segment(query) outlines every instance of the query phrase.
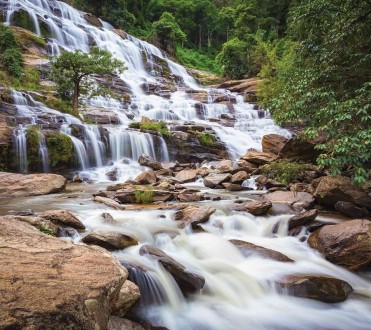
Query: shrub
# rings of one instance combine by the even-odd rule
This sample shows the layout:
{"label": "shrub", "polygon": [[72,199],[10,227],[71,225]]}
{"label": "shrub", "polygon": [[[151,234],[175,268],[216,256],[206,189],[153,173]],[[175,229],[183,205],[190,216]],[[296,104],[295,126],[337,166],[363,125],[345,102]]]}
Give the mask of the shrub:
{"label": "shrub", "polygon": [[56,167],[58,165],[66,165],[70,163],[73,157],[73,144],[71,139],[68,135],[61,133],[56,133],[54,132],[49,134],[47,138],[47,145],[49,152],[50,159],[50,163],[52,167]]}
{"label": "shrub", "polygon": [[216,141],[215,136],[208,132],[196,132],[197,137],[200,143],[205,146],[210,147],[212,147],[211,148],[216,146]]}
{"label": "shrub", "polygon": [[138,204],[148,204],[152,203],[153,199],[153,191],[151,190],[135,190],[135,196],[137,205]]}
{"label": "shrub", "polygon": [[147,123],[133,122],[129,124],[129,128],[138,129],[156,132],[161,134],[164,138],[169,138],[171,134],[168,128],[167,127],[165,122],[159,121],[161,122],[149,122]]}

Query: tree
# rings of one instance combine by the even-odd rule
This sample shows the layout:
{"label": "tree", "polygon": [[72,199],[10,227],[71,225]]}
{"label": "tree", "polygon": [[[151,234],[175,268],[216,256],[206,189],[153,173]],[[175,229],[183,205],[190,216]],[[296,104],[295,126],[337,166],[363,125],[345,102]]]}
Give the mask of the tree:
{"label": "tree", "polygon": [[326,140],[316,147],[323,152],[317,160],[320,165],[328,167],[333,174],[339,174],[344,170],[352,170],[354,182],[361,184],[370,175],[368,170],[371,159],[371,58],[369,54],[371,47],[371,9],[367,0],[314,0],[309,2],[297,2],[291,11],[289,25],[291,37],[298,42],[291,64],[277,66],[282,68],[273,79],[267,82],[270,90],[276,92],[269,95],[263,102],[271,111],[275,119],[281,124],[289,122],[306,124],[305,136],[310,137],[325,136]]}
{"label": "tree", "polygon": [[57,83],[59,93],[64,99],[71,98],[72,102],[73,113],[78,116],[79,99],[81,95],[88,97],[107,94],[107,89],[97,82],[90,79],[92,75],[113,75],[122,73],[126,69],[123,62],[117,59],[113,59],[110,53],[95,47],[87,53],[77,50],[70,52],[65,51],[58,57],[52,57],[52,78]]}

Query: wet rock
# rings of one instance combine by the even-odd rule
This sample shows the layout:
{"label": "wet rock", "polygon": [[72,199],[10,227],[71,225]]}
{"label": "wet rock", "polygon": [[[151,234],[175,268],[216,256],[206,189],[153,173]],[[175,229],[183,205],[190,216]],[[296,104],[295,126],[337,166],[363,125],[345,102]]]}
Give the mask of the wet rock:
{"label": "wet rock", "polygon": [[230,181],[231,183],[240,184],[244,181],[250,178],[250,176],[247,172],[243,171],[238,171],[237,173],[233,174]]}
{"label": "wet rock", "polygon": [[113,200],[110,198],[99,196],[95,196],[94,199],[95,202],[103,203],[104,204],[115,209],[121,210],[126,208],[124,207],[117,202]]}
{"label": "wet rock", "polygon": [[24,222],[34,227],[39,230],[39,231],[49,235],[56,236],[57,236],[59,230],[58,226],[49,220],[36,216],[16,216],[8,215],[10,216],[5,216],[0,218],[0,219],[4,219],[10,221],[19,221]]}
{"label": "wet rock", "polygon": [[304,209],[310,209],[314,204],[314,197],[310,194],[304,192],[280,191],[275,192],[266,194],[265,198],[275,204],[287,205],[295,211],[300,212]]}
{"label": "wet rock", "polygon": [[264,135],[262,139],[262,148],[263,152],[268,153],[275,154],[273,155],[278,155],[284,146],[288,139],[281,135],[275,134],[267,134],[269,135]]}
{"label": "wet rock", "polygon": [[73,242],[44,235],[31,226],[25,223],[0,218],[1,263],[0,282],[0,304],[1,308],[0,329],[42,329],[46,326],[51,329],[63,329],[67,324],[70,329],[105,329],[113,306],[117,299],[121,288],[127,277],[127,271],[119,264],[115,258],[101,248],[74,244]]}
{"label": "wet rock", "polygon": [[256,216],[265,215],[272,208],[272,204],[270,201],[264,200],[260,200],[262,201],[251,201],[247,202],[241,206],[239,206],[236,210],[249,212],[250,213]]}
{"label": "wet rock", "polygon": [[291,229],[295,227],[302,226],[306,225],[315,219],[318,215],[318,210],[316,209],[312,209],[299,214],[291,218],[290,218],[288,223],[289,229]]}
{"label": "wet rock", "polygon": [[202,200],[204,199],[203,196],[195,193],[185,192],[181,192],[183,193],[180,193],[176,196],[177,200],[184,203],[201,201]]}
{"label": "wet rock", "polygon": [[223,188],[221,184],[227,181],[229,181],[232,176],[231,174],[227,173],[210,173],[208,176],[204,177],[203,182],[206,187],[214,189],[219,188]]}
{"label": "wet rock", "polygon": [[194,205],[189,205],[184,208],[176,212],[174,217],[175,221],[181,222],[180,223],[179,227],[183,228],[191,224],[193,228],[194,227],[199,224],[203,222],[206,222],[209,218],[216,210],[214,208],[206,206],[207,207],[202,207]]}
{"label": "wet rock", "polygon": [[163,169],[163,168],[160,162],[156,161],[147,155],[143,154],[139,157],[138,162],[140,165],[149,167],[154,170],[158,170]]}
{"label": "wet rock", "polygon": [[103,222],[107,224],[117,224],[117,223],[116,219],[115,221],[111,214],[107,213],[102,213]]}
{"label": "wet rock", "polygon": [[100,20],[95,16],[89,13],[85,13],[84,16],[84,18],[88,23],[97,27],[103,27],[103,26]]}
{"label": "wet rock", "polygon": [[231,160],[223,160],[218,163],[216,168],[221,172],[224,173],[232,172],[234,168],[233,163]]}
{"label": "wet rock", "polygon": [[116,168],[106,173],[107,178],[112,181],[117,181],[118,177],[118,169]]}
{"label": "wet rock", "polygon": [[289,275],[277,282],[278,286],[282,288],[291,295],[298,297],[313,299],[328,303],[336,303],[341,302],[347,299],[349,293],[353,291],[351,286],[346,282],[339,279],[317,275]]}
{"label": "wet rock", "polygon": [[108,231],[97,230],[90,233],[81,240],[84,243],[91,245],[97,245],[106,249],[111,250],[124,249],[130,246],[138,245],[138,241],[124,234],[118,232]]}
{"label": "wet rock", "polygon": [[175,179],[180,182],[183,183],[194,182],[196,179],[199,172],[199,170],[183,170],[176,174]]}
{"label": "wet rock", "polygon": [[315,149],[316,143],[309,142],[296,138],[292,138],[285,143],[279,154],[279,158],[286,159],[293,161],[301,161],[315,163],[317,158],[321,152]]}
{"label": "wet rock", "polygon": [[157,178],[156,173],[152,170],[148,170],[144,172],[143,172],[137,176],[134,180],[140,184],[153,184],[157,182]]}
{"label": "wet rock", "polygon": [[264,258],[271,259],[282,262],[292,262],[294,261],[281,253],[270,249],[259,246],[252,243],[247,242],[239,240],[230,240],[230,242],[236,246],[241,252],[244,256],[248,257],[252,255],[258,255]]}
{"label": "wet rock", "polygon": [[57,193],[65,189],[67,181],[63,176],[55,174],[32,174],[28,175],[4,172],[0,172],[0,197],[20,197],[31,196],[44,195],[53,193]]}
{"label": "wet rock", "polygon": [[111,316],[109,319],[108,326],[108,330],[146,330],[143,326],[138,323],[125,319],[119,317]]}
{"label": "wet rock", "polygon": [[24,210],[14,210],[8,211],[8,215],[21,216],[32,216],[34,215],[34,211],[31,209],[26,209]]}
{"label": "wet rock", "polygon": [[105,108],[88,106],[87,109],[80,111],[85,120],[88,120],[94,122],[95,124],[102,125],[115,125],[120,124],[120,119],[117,113],[116,113],[111,110]]}
{"label": "wet rock", "polygon": [[159,261],[166,270],[171,274],[183,293],[191,293],[202,289],[205,283],[205,279],[200,275],[187,271],[185,267],[159,249],[155,247],[148,245],[143,245],[139,251],[141,255],[149,255],[153,258]]}
{"label": "wet rock", "polygon": [[231,183],[229,182],[225,182],[227,183],[223,183],[222,185],[226,190],[231,191],[237,191],[248,190],[247,188],[242,186],[243,185]]}
{"label": "wet rock", "polygon": [[358,188],[352,183],[351,179],[346,177],[340,176],[327,176],[321,178],[317,187],[316,188],[314,195],[317,201],[322,204],[328,206],[333,206],[339,201],[350,202],[359,206],[364,207],[371,209],[371,198],[363,191]]}
{"label": "wet rock", "polygon": [[299,192],[305,192],[313,195],[315,190],[313,188],[311,184],[303,183],[292,183],[294,184],[290,184],[289,187],[290,191]]}
{"label": "wet rock", "polygon": [[43,213],[39,216],[45,219],[49,220],[58,225],[67,226],[77,229],[83,230],[85,227],[81,221],[75,216],[70,212],[66,210],[51,210],[43,212]]}
{"label": "wet rock", "polygon": [[276,188],[281,188],[286,187],[286,185],[276,180],[271,179],[267,179],[264,184],[264,185],[267,189]]}
{"label": "wet rock", "polygon": [[355,270],[363,266],[368,265],[371,261],[371,221],[367,220],[362,220],[356,219],[333,225],[327,225],[314,232],[308,239],[308,244],[313,248],[321,252],[328,261],[351,270]]}
{"label": "wet rock", "polygon": [[174,199],[174,193],[169,191],[159,190],[150,190],[142,189],[138,187],[137,189],[131,188],[118,190],[115,195],[114,198],[123,204],[131,204],[135,203],[142,204],[146,204],[156,202],[166,202]]}
{"label": "wet rock", "polygon": [[277,156],[271,153],[262,152],[254,151],[250,151],[240,158],[256,165],[262,165],[270,163],[277,159]]}
{"label": "wet rock", "polygon": [[334,206],[336,210],[343,214],[353,218],[361,218],[369,215],[370,214],[368,210],[364,207],[360,207],[350,202],[340,201],[338,201]]}
{"label": "wet rock", "polygon": [[119,317],[124,317],[130,309],[137,301],[140,297],[140,291],[137,285],[134,283],[128,280],[126,280],[123,285],[120,291],[118,300],[116,302],[113,309],[112,314]]}

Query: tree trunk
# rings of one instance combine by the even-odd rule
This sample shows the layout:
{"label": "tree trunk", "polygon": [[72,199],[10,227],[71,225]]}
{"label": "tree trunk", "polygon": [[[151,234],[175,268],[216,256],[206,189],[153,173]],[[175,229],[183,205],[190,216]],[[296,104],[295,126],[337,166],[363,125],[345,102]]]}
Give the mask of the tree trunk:
{"label": "tree trunk", "polygon": [[200,23],[199,28],[199,48],[201,51],[202,45],[202,27]]}
{"label": "tree trunk", "polygon": [[72,98],[72,105],[73,115],[78,116],[79,114],[78,107],[79,109],[79,101],[80,85],[80,81],[78,80],[74,82],[74,90]]}

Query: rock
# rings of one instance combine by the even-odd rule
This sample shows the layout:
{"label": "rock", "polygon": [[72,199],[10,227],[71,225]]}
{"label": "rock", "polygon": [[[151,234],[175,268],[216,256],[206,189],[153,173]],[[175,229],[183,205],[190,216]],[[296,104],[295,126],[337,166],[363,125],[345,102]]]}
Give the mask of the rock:
{"label": "rock", "polygon": [[134,180],[140,184],[153,184],[157,182],[157,177],[155,172],[151,169],[144,172],[143,172],[137,176]]}
{"label": "rock", "polygon": [[314,198],[311,194],[303,192],[281,191],[277,191],[275,192],[266,194],[264,197],[268,200],[275,204],[283,204],[293,208],[294,211],[301,211],[304,209],[310,209],[314,204]]}
{"label": "rock", "polygon": [[160,262],[165,269],[171,274],[183,293],[189,293],[197,291],[202,289],[205,283],[205,279],[200,275],[187,271],[185,267],[176,261],[158,248],[148,245],[143,245],[140,249],[139,253],[142,255],[149,255]]}
{"label": "rock", "polygon": [[283,254],[279,252],[266,248],[247,242],[239,240],[230,240],[230,242],[236,246],[241,252],[245,257],[247,257],[253,255],[258,255],[264,258],[271,259],[282,262],[292,262],[294,261]]}
{"label": "rock", "polygon": [[250,178],[250,176],[247,172],[243,171],[238,171],[237,173],[233,174],[230,181],[231,183],[242,184],[243,182],[244,181]]}
{"label": "rock", "polygon": [[246,190],[246,187],[241,186],[243,185],[227,182],[226,183],[222,183],[222,185],[226,190],[231,191],[239,191]]}
{"label": "rock", "polygon": [[298,297],[313,299],[328,303],[336,303],[341,302],[347,299],[349,293],[353,291],[352,287],[346,282],[342,280],[324,276],[316,275],[289,275],[277,282],[278,286],[282,288],[291,295]]}
{"label": "rock", "polygon": [[117,181],[118,179],[118,169],[116,168],[106,173],[107,178],[112,181]]}
{"label": "rock", "polygon": [[264,135],[262,139],[262,148],[263,152],[268,153],[275,154],[273,155],[278,155],[284,146],[288,139],[281,135],[275,134],[267,134],[269,135]]}
{"label": "rock", "polygon": [[117,113],[109,109],[104,108],[102,107],[98,107],[88,106],[87,108],[80,111],[80,114],[83,116],[84,120],[88,120],[94,122],[95,124],[102,125],[115,125],[120,124],[120,119]]}
{"label": "rock", "polygon": [[240,158],[256,165],[262,165],[270,163],[277,159],[277,156],[271,153],[262,152],[254,151],[250,151]]}
{"label": "rock", "polygon": [[64,210],[51,210],[43,212],[43,213],[39,216],[45,219],[49,220],[56,224],[60,225],[67,226],[77,229],[81,229],[81,230],[85,229],[85,227],[80,220],[75,217],[71,212]]}
{"label": "rock", "polygon": [[0,329],[66,329],[67,324],[69,329],[106,329],[110,313],[119,296],[119,292],[128,275],[126,269],[121,266],[115,258],[101,248],[75,244],[68,240],[55,238],[41,233],[31,226],[25,223],[0,218],[0,234],[1,248],[0,261],[1,265],[0,280],[0,306],[1,312]]}
{"label": "rock", "polygon": [[117,223],[116,219],[115,221],[111,214],[107,213],[102,213],[103,223],[110,224],[117,224]]}
{"label": "rock", "polygon": [[84,16],[84,18],[88,23],[97,27],[103,27],[102,22],[95,16],[89,13],[85,13]]}
{"label": "rock", "polygon": [[350,202],[359,206],[364,207],[371,209],[371,198],[363,191],[358,188],[352,183],[351,179],[346,177],[340,176],[327,176],[321,178],[317,187],[314,194],[315,197],[318,202],[324,205],[333,207],[338,201]]}
{"label": "rock", "polygon": [[302,226],[303,226],[309,223],[314,220],[318,215],[318,211],[317,209],[313,209],[304,212],[289,219],[288,225],[289,229],[289,230],[295,227]]}
{"label": "rock", "polygon": [[281,150],[279,154],[279,158],[284,159],[291,161],[301,161],[315,163],[317,158],[321,152],[315,148],[316,143],[309,142],[301,140],[298,138],[292,138],[287,141]]}
{"label": "rock", "polygon": [[335,209],[341,213],[353,218],[361,218],[369,215],[370,214],[366,208],[362,207],[360,207],[350,202],[340,201],[339,201],[334,205]]}
{"label": "rock", "polygon": [[149,167],[154,170],[159,170],[163,169],[163,168],[160,162],[156,161],[148,156],[148,155],[143,154],[139,157],[138,162],[140,165]]}
{"label": "rock", "polygon": [[199,224],[208,220],[211,215],[217,210],[213,208],[206,206],[207,207],[202,207],[194,205],[189,205],[184,208],[176,212],[174,218],[175,220],[180,222],[180,227],[183,228],[191,224],[193,228],[194,227]]}
{"label": "rock", "polygon": [[224,82],[219,85],[215,86],[217,88],[224,88],[233,92],[246,93],[250,93],[255,94],[257,90],[258,86],[258,84],[263,81],[256,78],[248,78],[250,79],[228,81]]}
{"label": "rock", "polygon": [[36,228],[41,232],[42,232],[49,235],[56,236],[57,236],[59,230],[58,226],[49,220],[40,217],[34,216],[16,216],[8,215],[10,216],[5,216],[0,218],[0,219],[4,219],[10,221],[19,221],[27,223]]}
{"label": "rock", "polygon": [[195,193],[191,193],[183,192],[184,193],[180,193],[175,197],[179,200],[178,201],[185,203],[191,202],[195,202],[203,200],[203,196]]}
{"label": "rock", "polygon": [[256,216],[264,215],[272,208],[272,204],[271,202],[266,200],[261,200],[263,201],[250,201],[237,208],[236,210],[241,210],[246,211]]}
{"label": "rock", "polygon": [[138,245],[138,241],[126,235],[122,234],[118,232],[108,231],[97,230],[90,233],[81,240],[83,242],[87,244],[97,245],[104,248],[109,250],[124,249],[130,246]]}
{"label": "rock", "polygon": [[356,219],[333,225],[327,225],[314,232],[308,239],[308,243],[311,247],[320,251],[328,261],[351,270],[355,270],[370,263],[371,261],[371,221]]}
{"label": "rock", "polygon": [[4,172],[0,172],[0,197],[20,197],[31,196],[44,195],[53,193],[57,193],[65,189],[67,181],[63,176],[55,174],[32,174],[28,175]]}
{"label": "rock", "polygon": [[289,187],[290,191],[299,192],[306,192],[313,195],[315,190],[314,189],[311,184],[303,183],[292,183],[294,184],[290,184]]}
{"label": "rock", "polygon": [[159,190],[148,190],[142,189],[138,187],[137,189],[122,189],[117,191],[114,197],[116,199],[121,203],[126,204],[138,203],[139,204],[149,204],[155,202],[166,202],[174,199],[174,193],[169,191]]}
{"label": "rock", "polygon": [[134,283],[128,280],[126,280],[121,289],[119,295],[119,297],[115,304],[113,309],[112,314],[119,317],[124,317],[130,309],[136,302],[140,297],[140,291],[137,285]]}
{"label": "rock", "polygon": [[204,177],[203,182],[206,187],[214,189],[218,188],[222,188],[221,184],[227,181],[229,181],[232,176],[231,174],[227,173],[223,174],[215,173],[210,173],[208,176]]}
{"label": "rock", "polygon": [[199,172],[199,170],[181,170],[175,177],[175,179],[182,183],[194,182]]}
{"label": "rock", "polygon": [[125,319],[119,317],[111,316],[108,323],[108,330],[147,330],[143,327],[138,323]]}
{"label": "rock", "polygon": [[115,209],[121,210],[125,209],[125,207],[121,205],[117,202],[113,200],[110,198],[99,196],[95,196],[94,199],[95,202],[103,203],[104,204]]}
{"label": "rock", "polygon": [[8,211],[8,215],[23,216],[32,216],[34,215],[34,211],[31,209],[26,209],[24,210],[14,210]]}

